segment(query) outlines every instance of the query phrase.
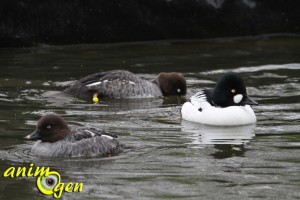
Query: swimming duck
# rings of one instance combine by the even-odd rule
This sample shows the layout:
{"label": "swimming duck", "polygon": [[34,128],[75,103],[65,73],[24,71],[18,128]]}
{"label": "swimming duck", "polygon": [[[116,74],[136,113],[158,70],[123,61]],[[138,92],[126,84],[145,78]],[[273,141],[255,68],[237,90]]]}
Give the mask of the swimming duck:
{"label": "swimming duck", "polygon": [[160,73],[154,80],[148,81],[140,77],[135,74],[128,71],[122,70],[112,70],[114,71],[101,72],[90,75],[79,80],[72,86],[64,90],[65,93],[70,94],[76,97],[88,100],[92,99],[96,104],[99,97],[118,98],[134,98],[157,97],[171,95],[186,95],[186,80],[181,74],[173,72],[168,73],[164,72]]}
{"label": "swimming duck", "polygon": [[38,156],[49,157],[76,157],[107,156],[121,152],[124,146],[117,140],[115,135],[108,133],[103,130],[97,130],[93,128],[76,128],[71,130],[63,118],[57,115],[53,114],[48,114],[39,119],[37,124],[36,129],[33,133],[25,137],[25,139],[32,140],[39,140],[32,146],[32,153]]}
{"label": "swimming duck", "polygon": [[229,72],[223,75],[216,85],[212,90],[205,89],[198,92],[190,98],[190,102],[184,103],[181,109],[181,113],[182,119],[190,121],[209,125],[224,126],[236,126],[241,125],[256,124],[256,117],[251,105],[258,105],[258,103],[251,99],[246,92],[246,88],[242,79],[237,73]]}

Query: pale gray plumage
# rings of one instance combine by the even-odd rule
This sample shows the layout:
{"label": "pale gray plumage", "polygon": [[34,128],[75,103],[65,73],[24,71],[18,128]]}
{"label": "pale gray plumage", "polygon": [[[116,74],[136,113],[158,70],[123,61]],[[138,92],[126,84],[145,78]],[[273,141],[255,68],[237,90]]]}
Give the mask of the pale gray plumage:
{"label": "pale gray plumage", "polygon": [[109,136],[101,135],[97,135],[84,138],[77,138],[77,131],[69,135],[64,139],[53,143],[38,141],[33,145],[32,149],[32,153],[39,156],[50,157],[85,157],[102,156],[106,156],[112,154],[116,154],[120,152],[122,148],[122,146],[117,139],[113,138]]}
{"label": "pale gray plumage", "polygon": [[102,72],[90,75],[79,80],[73,85],[65,90],[64,91],[65,93],[73,95],[75,97],[85,99],[91,99],[92,95],[97,92],[99,97],[118,98],[136,98],[155,97],[159,97],[165,95],[182,95],[186,94],[186,82],[183,76],[179,74],[174,72],[170,73],[162,73],[157,76],[153,81],[149,81],[142,78],[131,72],[123,70],[114,70],[112,71]]}
{"label": "pale gray plumage", "polygon": [[114,154],[120,153],[124,146],[117,140],[117,136],[106,132],[103,130],[97,130],[93,128],[75,128],[70,130],[65,122],[62,117],[52,114],[48,114],[41,118],[38,123],[36,130],[32,134],[27,136],[26,139],[39,140],[32,146],[32,153],[38,156],[51,157],[80,157],[103,156],[108,156]]}

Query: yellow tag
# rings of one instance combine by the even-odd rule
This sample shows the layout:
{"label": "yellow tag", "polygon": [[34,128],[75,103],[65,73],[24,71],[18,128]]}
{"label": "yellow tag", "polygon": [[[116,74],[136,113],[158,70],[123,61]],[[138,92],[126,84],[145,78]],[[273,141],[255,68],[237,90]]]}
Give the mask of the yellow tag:
{"label": "yellow tag", "polygon": [[93,99],[93,103],[98,103],[99,101],[100,100],[96,97],[93,97],[92,101]]}

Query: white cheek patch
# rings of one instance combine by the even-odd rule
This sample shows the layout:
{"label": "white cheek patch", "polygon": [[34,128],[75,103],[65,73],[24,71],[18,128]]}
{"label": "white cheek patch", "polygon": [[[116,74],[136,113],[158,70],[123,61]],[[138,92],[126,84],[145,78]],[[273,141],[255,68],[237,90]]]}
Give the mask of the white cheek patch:
{"label": "white cheek patch", "polygon": [[181,91],[181,89],[178,88],[177,91],[179,94]]}
{"label": "white cheek patch", "polygon": [[243,98],[243,95],[242,94],[238,94],[233,97],[234,103],[238,104],[239,103],[240,103]]}

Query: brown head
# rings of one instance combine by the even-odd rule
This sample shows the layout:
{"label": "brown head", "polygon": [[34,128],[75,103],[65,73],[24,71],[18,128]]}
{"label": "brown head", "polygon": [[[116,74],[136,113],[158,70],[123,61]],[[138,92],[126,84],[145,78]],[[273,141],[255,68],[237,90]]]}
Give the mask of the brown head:
{"label": "brown head", "polygon": [[167,73],[168,72],[161,72],[153,81],[153,83],[157,84],[161,90],[164,96],[173,95],[178,95],[178,96],[187,94],[186,93],[186,81],[184,77],[180,74],[175,72],[171,72]]}
{"label": "brown head", "polygon": [[63,139],[70,133],[70,131],[64,119],[61,117],[57,115],[53,114],[48,114],[39,119],[39,120],[37,124],[36,129],[33,133],[25,137],[25,139],[34,140],[40,140],[43,142],[48,142],[52,143]]}

